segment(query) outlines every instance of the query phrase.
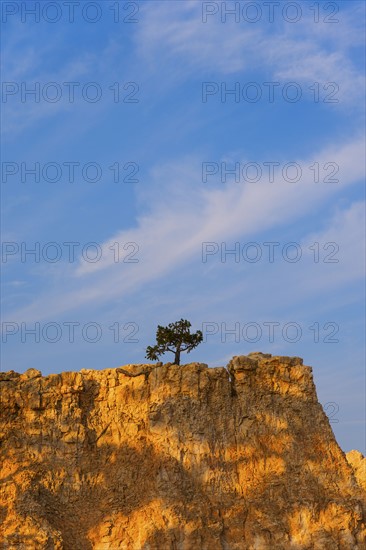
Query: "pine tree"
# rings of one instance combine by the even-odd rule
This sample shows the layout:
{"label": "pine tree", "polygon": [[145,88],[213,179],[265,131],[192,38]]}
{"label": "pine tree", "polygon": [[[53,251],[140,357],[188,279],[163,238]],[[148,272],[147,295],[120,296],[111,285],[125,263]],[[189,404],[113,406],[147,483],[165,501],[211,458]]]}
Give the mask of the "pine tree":
{"label": "pine tree", "polygon": [[191,322],[182,319],[174,323],[171,323],[166,327],[158,325],[156,336],[157,345],[153,346],[148,346],[146,350],[146,358],[153,361],[158,359],[158,357],[168,351],[169,351],[175,354],[174,364],[179,365],[180,363],[180,354],[185,351],[188,353],[202,342],[203,338],[202,332],[199,329],[196,333],[190,333]]}

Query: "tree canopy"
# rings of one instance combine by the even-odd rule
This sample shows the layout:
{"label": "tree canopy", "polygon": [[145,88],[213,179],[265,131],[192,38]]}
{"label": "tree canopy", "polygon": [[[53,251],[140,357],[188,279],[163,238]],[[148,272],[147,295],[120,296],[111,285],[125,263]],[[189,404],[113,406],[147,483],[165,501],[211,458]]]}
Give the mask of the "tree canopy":
{"label": "tree canopy", "polygon": [[203,338],[202,332],[199,330],[194,333],[190,332],[191,323],[187,320],[182,319],[174,323],[171,323],[166,327],[158,325],[156,336],[157,345],[153,346],[148,346],[146,350],[146,358],[150,360],[157,360],[160,356],[168,351],[174,353],[174,362],[176,365],[180,365],[180,355],[183,351],[188,353],[202,342]]}

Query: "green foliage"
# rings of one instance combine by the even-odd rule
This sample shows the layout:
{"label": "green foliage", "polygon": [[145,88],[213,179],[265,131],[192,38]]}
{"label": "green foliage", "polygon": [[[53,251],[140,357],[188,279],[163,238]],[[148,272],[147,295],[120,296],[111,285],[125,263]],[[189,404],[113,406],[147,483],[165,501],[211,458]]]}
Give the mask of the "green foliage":
{"label": "green foliage", "polygon": [[175,357],[175,364],[180,365],[180,353],[185,351],[188,353],[202,342],[203,338],[202,332],[199,329],[196,333],[190,333],[191,322],[182,319],[174,323],[171,323],[166,327],[158,325],[156,336],[157,345],[153,346],[148,346],[146,350],[146,358],[150,360],[156,361],[158,357],[168,351],[174,353]]}

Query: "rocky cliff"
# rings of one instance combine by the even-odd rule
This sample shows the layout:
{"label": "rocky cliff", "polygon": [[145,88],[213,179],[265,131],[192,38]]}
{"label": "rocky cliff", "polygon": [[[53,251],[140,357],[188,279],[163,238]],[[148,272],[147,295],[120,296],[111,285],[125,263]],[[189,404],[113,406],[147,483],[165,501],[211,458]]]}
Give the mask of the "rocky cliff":
{"label": "rocky cliff", "polygon": [[346,457],[354,472],[354,474],[359,485],[366,491],[366,458],[359,451],[353,450],[346,454]]}
{"label": "rocky cliff", "polygon": [[5,549],[44,550],[209,550],[366,549],[365,492],[354,476],[364,457],[354,454],[352,468],[336,442],[327,417],[317,399],[311,368],[303,365],[299,357],[277,357],[257,353],[233,358],[227,368],[207,368],[206,364],[171,365],[135,365],[101,371],[85,370],[45,376],[32,368],[22,375],[13,372],[1,373],[1,444],[2,482],[0,500],[2,530],[0,547]]}

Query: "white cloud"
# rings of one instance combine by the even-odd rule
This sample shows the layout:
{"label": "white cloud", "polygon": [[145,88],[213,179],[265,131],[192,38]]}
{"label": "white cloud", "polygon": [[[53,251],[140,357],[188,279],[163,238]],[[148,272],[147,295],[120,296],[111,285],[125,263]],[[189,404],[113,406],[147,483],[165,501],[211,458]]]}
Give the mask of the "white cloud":
{"label": "white cloud", "polygon": [[[25,82],[31,87],[34,82],[46,83],[50,82],[93,81],[108,77],[113,83],[117,70],[120,80],[124,71],[140,75],[141,81],[155,75],[159,76],[160,89],[162,72],[167,91],[171,82],[175,84],[192,76],[212,74],[212,79],[237,76],[243,79],[247,72],[262,68],[268,75],[265,80],[296,81],[304,84],[335,82],[340,88],[335,97],[339,98],[339,106],[358,105],[359,100],[364,96],[363,70],[359,69],[350,61],[349,49],[362,43],[362,31],[359,24],[363,7],[343,12],[338,25],[309,23],[306,18],[298,23],[272,26],[270,33],[266,25],[235,24],[229,19],[224,25],[217,16],[206,24],[202,23],[201,2],[187,0],[183,2],[147,2],[141,5],[141,19],[135,30],[135,49],[129,53],[128,71],[125,60],[125,45],[116,37],[107,40],[98,55],[81,50],[69,59],[59,59],[56,65],[49,64],[49,59],[61,42],[61,35],[55,33],[51,40],[43,41],[33,34],[35,29],[14,28],[5,42],[3,55],[4,63],[3,80],[9,82]],[[25,104],[10,97],[4,105],[4,129],[15,134],[25,129],[38,121],[62,112],[69,112],[73,105],[64,100],[56,103],[27,101]],[[66,87],[63,91],[63,99],[68,93]],[[331,88],[321,94],[331,93]]]}
{"label": "white cloud", "polygon": [[[85,128],[90,122],[90,106],[93,110],[93,119],[97,120],[99,113],[104,111],[111,103],[112,96],[107,87],[115,81],[117,71],[121,82],[127,72],[127,63],[122,61],[122,46],[107,38],[101,49],[96,51],[88,50],[84,45],[65,57],[60,51],[64,48],[63,41],[71,40],[69,35],[56,27],[54,33],[43,33],[36,25],[14,24],[7,34],[2,52],[3,68],[3,84],[5,93],[3,101],[3,119],[2,131],[10,136],[14,136],[45,119],[51,120],[61,113],[72,113],[74,125],[78,116]],[[91,82],[96,83],[101,94],[101,101],[91,102],[85,100],[85,93],[90,93],[91,99],[97,91],[93,88],[86,92],[83,86]],[[38,90],[37,95],[27,94],[25,90]],[[78,27],[72,27],[76,33]],[[51,82],[57,86],[48,86]]]}
{"label": "white cloud", "polygon": [[310,291],[326,289],[329,290],[338,286],[358,280],[363,278],[365,274],[365,252],[366,248],[365,235],[365,219],[366,203],[363,201],[353,203],[350,207],[343,210],[339,210],[334,216],[327,227],[321,232],[308,235],[306,239],[301,243],[302,248],[306,249],[314,243],[320,243],[320,247],[327,243],[335,243],[335,246],[329,245],[327,249],[322,251],[316,279],[312,278],[309,282]]}
{"label": "white cloud", "polygon": [[[363,174],[363,140],[357,139],[350,143],[340,147],[327,148],[315,158],[320,163],[333,159],[340,167],[339,184],[314,184],[310,178],[296,183],[288,183],[277,177],[274,183],[227,183],[223,188],[207,189],[200,181],[200,169],[192,168],[193,158],[187,158],[184,163],[168,164],[154,170],[153,190],[157,192],[154,200],[153,193],[149,195],[149,213],[139,217],[136,228],[118,232],[102,245],[103,255],[100,261],[94,264],[82,260],[73,274],[67,268],[64,279],[59,277],[58,284],[62,283],[62,288],[55,288],[34,303],[12,314],[9,318],[25,320],[63,313],[75,308],[110,302],[114,299],[136,290],[154,279],[161,278],[200,255],[202,242],[213,241],[253,235],[257,232],[294,222],[320,206],[324,202],[334,196],[341,189],[359,181]],[[120,243],[122,251],[124,243],[135,242],[139,247],[139,264],[115,263],[113,254],[108,248],[116,242]],[[359,221],[358,206],[347,217],[350,235]],[[298,161],[301,166],[308,166],[315,162],[313,158]]]}
{"label": "white cloud", "polygon": [[[250,24],[243,21],[236,23],[233,17],[228,17],[226,24],[221,22],[220,14],[209,18],[207,23],[202,23],[201,3],[193,0],[184,2],[170,2],[168,10],[165,2],[146,3],[143,7],[144,17],[137,31],[136,46],[142,59],[148,62],[151,70],[155,71],[162,66],[166,67],[166,77],[180,80],[198,72],[203,75],[214,72],[214,77],[244,74],[248,69],[252,71],[260,67],[276,81],[292,81],[309,84],[335,82],[340,88],[334,97],[338,98],[340,105],[357,104],[357,100],[363,97],[364,89],[363,68],[359,69],[350,61],[348,49],[352,46],[360,46],[363,41],[363,30],[359,23],[363,5],[358,5],[355,10],[341,11],[338,24],[328,24],[323,22],[325,12],[319,23],[314,23],[314,13],[303,8],[304,16],[298,23],[292,24],[276,20],[277,24]],[[333,90],[329,89],[323,92],[322,100],[328,94]]]}

